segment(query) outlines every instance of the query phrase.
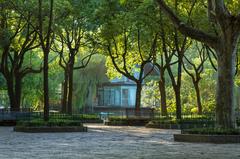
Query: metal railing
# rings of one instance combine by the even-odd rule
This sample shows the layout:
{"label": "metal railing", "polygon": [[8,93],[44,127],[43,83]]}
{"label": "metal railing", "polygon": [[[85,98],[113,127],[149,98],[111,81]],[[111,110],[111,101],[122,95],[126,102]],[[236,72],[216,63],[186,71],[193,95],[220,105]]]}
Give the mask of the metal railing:
{"label": "metal railing", "polygon": [[[10,121],[25,120],[42,119],[43,119],[44,115],[43,112],[17,112],[1,111],[0,114],[0,121]],[[70,115],[68,114],[64,114],[60,113],[50,112],[49,114],[49,118],[54,120],[54,119],[58,120],[57,119],[77,120],[88,120],[86,119],[92,120],[96,120],[100,119],[100,118],[99,114],[95,114],[91,113],[92,114],[86,114],[78,113],[74,114],[74,113]]]}

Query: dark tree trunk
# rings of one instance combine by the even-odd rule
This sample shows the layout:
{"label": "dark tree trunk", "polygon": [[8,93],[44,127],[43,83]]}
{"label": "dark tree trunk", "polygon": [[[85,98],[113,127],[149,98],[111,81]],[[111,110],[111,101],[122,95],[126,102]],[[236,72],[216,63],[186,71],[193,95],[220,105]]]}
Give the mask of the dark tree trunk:
{"label": "dark tree trunk", "polygon": [[174,89],[176,104],[176,117],[177,119],[181,119],[182,115],[181,104],[181,100],[180,87],[178,86],[175,88]]}
{"label": "dark tree trunk", "polygon": [[[42,5],[42,0],[37,1],[39,2],[38,9],[39,9],[38,18],[38,24],[40,45],[41,45],[44,54],[43,61],[43,81],[44,99],[44,120],[47,121],[49,120],[49,88],[48,73],[49,65],[48,67],[49,54],[51,46],[52,41],[51,41],[52,39],[51,34],[52,36],[53,12],[53,8],[54,0],[50,0],[49,3],[49,15],[48,24],[46,28],[44,26],[43,28],[44,20],[42,13],[43,10]],[[46,29],[46,33],[45,35],[44,31],[42,31]]]}
{"label": "dark tree trunk", "polygon": [[10,111],[15,112],[15,111],[19,111],[16,106],[17,104],[16,105],[16,100],[14,90],[14,81],[13,77],[8,77],[10,78],[6,78],[7,85],[7,89],[9,98],[10,106]]}
{"label": "dark tree trunk", "polygon": [[7,83],[7,87],[9,99],[10,105],[10,110],[14,112],[19,112],[20,110],[21,102],[21,98],[22,82],[22,78],[17,75],[15,75],[15,81],[13,76],[8,78],[6,78]]}
{"label": "dark tree trunk", "polygon": [[66,113],[67,111],[67,103],[68,89],[68,80],[69,82],[68,77],[68,72],[66,68],[64,71],[64,80],[62,88],[63,88],[63,92],[61,93],[63,93],[62,98],[62,113]]}
{"label": "dark tree trunk", "polygon": [[137,82],[136,98],[135,105],[135,109],[136,115],[140,115],[141,100],[141,96],[142,86],[142,82]]}
{"label": "dark tree trunk", "polygon": [[171,78],[173,88],[175,96],[176,106],[176,117],[177,119],[181,119],[182,117],[181,99],[181,85],[182,69],[182,57],[183,56],[179,55],[181,57],[178,57],[178,66],[177,81],[175,81],[175,79],[172,73],[170,66],[166,69],[168,69],[168,72]]}
{"label": "dark tree trunk", "polygon": [[166,99],[166,91],[165,84],[165,80],[164,76],[161,75],[159,83],[159,88],[161,99],[160,103],[161,101],[161,112],[162,116],[167,116],[167,112]]}
{"label": "dark tree trunk", "polygon": [[176,117],[177,119],[181,119],[182,118],[182,114],[181,99],[181,84],[182,72],[183,56],[184,52],[180,52],[179,54],[178,52],[178,68],[177,83],[175,90],[176,104]]}
{"label": "dark tree trunk", "polygon": [[195,81],[197,82],[193,82],[196,94],[197,100],[198,114],[201,115],[202,113],[202,107],[201,98],[199,86],[199,81]]}
{"label": "dark tree trunk", "polygon": [[216,119],[217,125],[218,127],[227,128],[234,128],[235,126],[234,105],[233,91],[234,85],[234,72],[236,56],[236,48],[232,47],[232,44],[227,44],[229,43],[225,42],[225,48],[222,48],[218,54],[218,71],[217,90],[217,94],[216,99],[217,97],[216,110]]}
{"label": "dark tree trunk", "polygon": [[15,97],[16,103],[15,101],[16,105],[15,107],[16,111],[20,111],[21,99],[22,84],[22,78],[17,75],[16,74],[15,87]]}
{"label": "dark tree trunk", "polygon": [[43,74],[43,78],[44,82],[43,80],[44,88],[44,120],[47,121],[49,120],[49,89],[48,91],[49,86],[48,83],[49,85],[48,80],[48,56],[49,50],[45,50],[44,53],[44,59]]}
{"label": "dark tree trunk", "polygon": [[72,103],[73,89],[73,64],[70,64],[69,69],[69,84],[68,93],[68,97],[67,102],[68,102],[67,106],[68,114],[72,114]]}

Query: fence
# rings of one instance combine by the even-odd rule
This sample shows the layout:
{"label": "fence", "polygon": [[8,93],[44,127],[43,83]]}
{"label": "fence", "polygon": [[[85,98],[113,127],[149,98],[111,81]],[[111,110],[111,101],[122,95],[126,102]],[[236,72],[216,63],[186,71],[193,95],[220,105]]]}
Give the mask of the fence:
{"label": "fence", "polygon": [[[135,109],[127,108],[122,110],[111,112],[103,112],[83,114],[84,113],[74,113],[70,115],[68,114],[64,114],[57,112],[50,112],[50,115],[49,115],[51,119],[63,119],[80,120],[84,118],[95,119],[99,119],[101,118],[101,114],[107,115],[107,117],[112,116],[122,118],[139,118],[156,119],[154,120],[163,119],[175,119],[176,115],[177,114],[171,113],[169,113],[168,116],[162,116],[160,112],[153,111],[153,109],[142,109],[138,112],[135,111]],[[33,112],[29,111],[25,112],[16,112],[4,111],[0,111],[0,121],[13,120],[30,120],[36,118],[43,118],[44,115],[43,112]],[[196,119],[203,122],[207,121],[214,121],[215,119],[215,113],[205,113],[201,115],[191,113],[189,114],[183,113],[182,116],[182,120],[189,119]],[[240,112],[236,112],[236,117],[240,122]]]}
{"label": "fence", "polygon": [[[26,120],[39,119],[43,119],[44,115],[44,113],[42,112],[17,112],[1,111],[0,114],[0,121],[9,121]],[[96,120],[100,119],[100,118],[99,114],[79,114],[81,113],[74,114],[68,115],[70,114],[64,114],[60,113],[50,112],[49,114],[49,118],[54,120],[55,119],[59,119],[76,120]]]}

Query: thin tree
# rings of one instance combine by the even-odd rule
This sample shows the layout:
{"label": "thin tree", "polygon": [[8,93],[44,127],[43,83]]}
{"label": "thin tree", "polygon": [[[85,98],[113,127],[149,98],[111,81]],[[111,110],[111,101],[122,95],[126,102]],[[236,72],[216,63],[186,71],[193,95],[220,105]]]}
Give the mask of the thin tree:
{"label": "thin tree", "polygon": [[163,55],[160,55],[160,61],[155,63],[155,64],[158,69],[160,74],[159,73],[159,78],[158,85],[161,98],[160,100],[161,104],[160,107],[161,105],[161,112],[162,116],[167,116],[168,113],[167,112],[166,94],[166,88],[165,77],[166,65],[164,63],[164,59]]}
{"label": "thin tree", "polygon": [[44,120],[47,121],[49,120],[49,91],[48,72],[49,68],[48,65],[49,59],[49,55],[52,43],[53,37],[52,39],[53,25],[53,6],[54,2],[53,0],[49,0],[48,20],[47,25],[46,26],[44,22],[45,22],[46,17],[43,17],[43,3],[42,5],[43,0],[38,0],[38,34],[40,42],[41,47],[43,51],[44,56],[43,59],[43,80],[44,98]]}
{"label": "thin tree", "polygon": [[[161,38],[164,57],[165,58],[166,68],[171,81],[175,96],[176,108],[176,117],[177,119],[181,119],[182,115],[181,96],[182,70],[183,60],[184,54],[191,44],[191,41],[185,36],[180,35],[178,31],[174,28],[173,29],[172,33],[166,37],[166,29],[164,29],[164,24],[163,19],[162,17],[160,21],[161,26],[160,24],[161,35],[160,33]],[[195,3],[193,3],[190,7],[190,11],[187,13],[188,17],[188,23],[192,13],[192,11],[194,7]],[[177,64],[177,74],[175,75],[173,71],[172,66],[173,64]],[[173,54],[176,58],[177,56],[177,61],[172,64],[171,65],[171,61]],[[178,5],[180,5],[176,2],[174,3],[175,9],[177,12]],[[167,42],[167,39],[170,39],[171,42]]]}
{"label": "thin tree", "polygon": [[172,62],[172,59],[174,55],[175,50],[171,47],[171,45],[167,39],[167,30],[163,24],[163,19],[161,15],[160,20],[160,27],[159,44],[162,44],[160,45],[159,46],[159,50],[158,48],[160,58],[157,58],[154,63],[158,69],[160,73],[159,78],[160,78],[158,82],[161,99],[161,112],[163,116],[166,116],[167,114],[167,104],[166,99],[167,101],[166,89],[165,72],[166,72],[168,67],[172,68],[171,67],[171,65],[173,65],[177,63],[179,61]]}
{"label": "thin tree", "polygon": [[[199,56],[200,62],[199,64],[195,64],[194,62],[189,59],[192,57],[188,57],[184,55],[185,63],[184,61],[183,67],[186,73],[191,77],[194,87],[196,93],[197,101],[198,114],[201,115],[202,113],[201,92],[200,94],[200,91],[199,84],[201,80],[201,75],[204,69],[204,64],[208,58],[208,56],[206,54],[206,49],[203,45],[200,49],[197,43],[196,45],[197,51],[197,52]],[[186,66],[189,65],[193,69],[188,69],[190,68]]]}
{"label": "thin tree", "polygon": [[[63,92],[62,101],[62,112],[72,114],[72,108],[73,84],[73,80],[74,70],[80,69],[84,69],[88,64],[89,63],[91,58],[96,52],[95,47],[89,39],[86,39],[86,31],[82,30],[82,26],[76,26],[72,25],[71,29],[69,28],[63,28],[63,32],[59,33],[55,33],[58,34],[56,38],[57,44],[55,42],[54,45],[53,50],[59,54],[59,65],[63,68],[64,72]],[[75,66],[76,60],[78,60],[78,66]],[[62,46],[59,50],[58,45]],[[76,22],[75,18],[72,23]],[[82,49],[85,48],[85,51],[81,51],[79,50],[84,50]]]}

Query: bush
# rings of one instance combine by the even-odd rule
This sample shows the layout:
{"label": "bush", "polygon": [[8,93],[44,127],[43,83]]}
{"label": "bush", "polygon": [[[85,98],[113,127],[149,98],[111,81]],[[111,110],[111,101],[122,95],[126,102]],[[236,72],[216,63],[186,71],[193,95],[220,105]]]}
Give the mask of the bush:
{"label": "bush", "polygon": [[195,124],[193,123],[197,124],[204,123],[208,124],[209,122],[209,124],[213,122],[213,120],[207,117],[196,117],[194,118],[186,118],[179,120],[178,120],[174,118],[161,118],[152,120],[153,123],[160,124]]}
{"label": "bush", "polygon": [[114,117],[110,117],[108,122],[106,123],[109,125],[122,125],[137,126],[143,126],[149,122],[149,119],[136,117],[134,118],[128,118]]}
{"label": "bush", "polygon": [[[55,113],[50,113],[49,118],[51,120],[80,120],[84,121],[93,120],[100,120],[100,117],[96,114],[75,114],[71,115],[67,114]],[[33,113],[27,118],[25,119],[28,120],[39,120],[43,119],[43,114],[41,113]]]}
{"label": "bush", "polygon": [[240,130],[238,129],[228,129],[212,128],[192,128],[194,129],[190,129],[182,131],[183,134],[198,134],[213,135],[240,135]]}
{"label": "bush", "polygon": [[25,121],[21,121],[17,122],[17,126],[22,126],[33,127],[50,126],[48,127],[61,126],[83,126],[81,121],[74,120],[60,119],[51,119],[48,121],[47,122],[41,119],[34,119],[36,120]]}
{"label": "bush", "polygon": [[65,114],[52,114],[51,116],[50,114],[50,119],[61,119],[76,120],[98,120],[99,118],[99,116],[95,114],[75,114],[71,115]]}

